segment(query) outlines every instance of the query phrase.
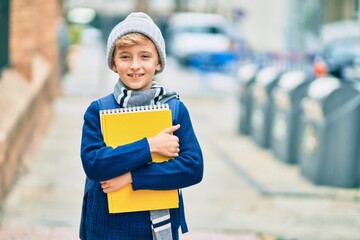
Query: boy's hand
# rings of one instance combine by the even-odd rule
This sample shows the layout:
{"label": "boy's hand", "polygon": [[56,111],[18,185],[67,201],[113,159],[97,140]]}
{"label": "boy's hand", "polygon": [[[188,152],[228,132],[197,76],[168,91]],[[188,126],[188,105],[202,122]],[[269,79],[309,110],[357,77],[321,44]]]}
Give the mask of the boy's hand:
{"label": "boy's hand", "polygon": [[177,124],[177,125],[167,128],[158,133],[156,136],[147,139],[150,147],[150,152],[153,153],[157,153],[166,157],[173,158],[178,156],[180,151],[179,146],[179,140],[177,136],[173,135],[173,131],[174,132],[180,128],[180,124]]}
{"label": "boy's hand", "polygon": [[104,193],[108,193],[113,192],[119,190],[129,184],[132,183],[132,177],[130,172],[129,172],[125,174],[114,178],[112,179],[100,182],[102,188]]}

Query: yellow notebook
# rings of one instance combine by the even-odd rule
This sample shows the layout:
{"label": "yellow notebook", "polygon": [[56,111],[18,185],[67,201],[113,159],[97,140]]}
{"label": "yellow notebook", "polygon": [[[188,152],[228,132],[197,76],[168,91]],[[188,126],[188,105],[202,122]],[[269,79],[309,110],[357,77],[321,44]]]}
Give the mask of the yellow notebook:
{"label": "yellow notebook", "polygon": [[[107,146],[115,147],[136,141],[146,137],[150,137],[154,136],[162,130],[172,126],[172,116],[168,104],[147,106],[124,108],[119,109],[101,110],[100,113],[101,128],[104,140]],[[125,187],[115,192],[107,193],[108,201],[109,213],[133,212],[138,211],[153,210],[175,208],[179,207],[178,190],[139,190],[133,191],[131,183]],[[160,162],[170,160],[160,155],[152,154],[153,162]]]}

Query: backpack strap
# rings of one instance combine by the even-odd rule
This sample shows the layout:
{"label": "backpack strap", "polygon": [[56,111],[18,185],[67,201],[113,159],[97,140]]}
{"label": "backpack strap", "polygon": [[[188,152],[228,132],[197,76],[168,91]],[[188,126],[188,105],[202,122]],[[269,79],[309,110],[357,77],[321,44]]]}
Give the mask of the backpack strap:
{"label": "backpack strap", "polygon": [[110,109],[119,108],[119,104],[116,101],[114,96],[113,93],[110,94],[97,100],[97,102],[99,106],[100,110],[105,110]]}
{"label": "backpack strap", "polygon": [[173,123],[177,123],[178,122],[179,110],[179,106],[180,100],[177,98],[173,98],[169,100],[168,99],[167,104],[169,104],[169,108],[171,109],[172,113],[172,115]]}
{"label": "backpack strap", "polygon": [[[183,234],[189,231],[188,230],[188,229],[185,216],[184,204],[182,194],[182,190],[180,189],[178,190],[179,198],[179,207],[180,223],[180,227]],[[177,124],[178,123],[179,113],[179,106],[180,100],[177,98],[172,98],[166,103],[170,105],[169,106],[172,112],[173,124]]]}

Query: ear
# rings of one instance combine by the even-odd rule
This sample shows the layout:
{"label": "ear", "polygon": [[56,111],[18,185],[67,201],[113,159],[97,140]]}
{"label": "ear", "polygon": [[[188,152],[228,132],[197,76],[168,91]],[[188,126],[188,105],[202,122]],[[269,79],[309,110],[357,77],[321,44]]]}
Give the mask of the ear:
{"label": "ear", "polygon": [[156,65],[156,66],[155,70],[158,71],[160,70],[162,66],[160,62]]}
{"label": "ear", "polygon": [[113,60],[112,61],[112,65],[111,69],[116,73],[117,73],[117,69],[115,64]]}

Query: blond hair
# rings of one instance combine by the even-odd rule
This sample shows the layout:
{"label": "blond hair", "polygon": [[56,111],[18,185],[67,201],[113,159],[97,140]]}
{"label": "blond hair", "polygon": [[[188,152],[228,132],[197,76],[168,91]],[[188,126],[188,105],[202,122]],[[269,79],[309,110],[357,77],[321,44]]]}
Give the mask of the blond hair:
{"label": "blond hair", "polygon": [[116,47],[121,47],[132,46],[138,44],[142,45],[146,44],[150,41],[152,43],[151,39],[144,35],[145,34],[137,33],[130,33],[125,35],[116,41]]}

